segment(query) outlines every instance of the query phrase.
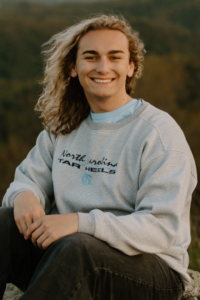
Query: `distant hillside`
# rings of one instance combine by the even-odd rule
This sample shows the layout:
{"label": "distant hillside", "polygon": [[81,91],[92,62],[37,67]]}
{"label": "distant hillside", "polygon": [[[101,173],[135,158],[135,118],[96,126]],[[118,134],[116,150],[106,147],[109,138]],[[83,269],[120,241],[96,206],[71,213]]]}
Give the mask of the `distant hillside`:
{"label": "distant hillside", "polygon": [[50,4],[63,3],[82,2],[80,3],[95,2],[95,3],[98,2],[118,1],[120,0],[0,0],[0,3],[9,4],[14,4],[25,3],[32,4],[39,3]]}
{"label": "distant hillside", "polygon": [[55,33],[63,29],[86,16],[92,13],[103,12],[113,12],[117,14],[123,14],[130,22],[133,27],[140,32],[141,37],[145,43],[147,54],[154,54],[163,55],[175,53],[186,55],[192,54],[199,55],[200,51],[200,18],[193,19],[193,15],[200,14],[200,2],[196,0],[176,0],[176,2],[169,0],[162,1],[162,0],[135,1],[131,0],[117,1],[103,3],[99,2],[93,3],[83,3],[81,6],[79,3],[46,5],[42,4],[29,4],[25,3],[8,5],[11,0],[7,0],[6,4],[2,4],[0,11],[0,34],[1,38],[0,43],[0,78],[24,80],[25,79],[35,79],[42,73],[42,68],[41,45],[45,42]]}
{"label": "distant hillside", "polygon": [[0,0],[1,7],[0,12],[5,7],[10,9],[15,8],[16,5],[22,9],[27,9],[31,7],[36,6],[39,4],[44,5],[51,4],[50,7],[54,7],[54,9],[58,12],[59,9],[56,9],[61,5],[66,5],[72,7],[72,10],[75,9],[79,11],[78,16],[82,10],[81,15],[87,12],[104,11],[108,9],[112,12],[123,14],[128,18],[146,18],[160,21],[161,23],[166,22],[194,31],[199,31],[200,27],[200,1],[198,0],[128,0],[59,0]]}

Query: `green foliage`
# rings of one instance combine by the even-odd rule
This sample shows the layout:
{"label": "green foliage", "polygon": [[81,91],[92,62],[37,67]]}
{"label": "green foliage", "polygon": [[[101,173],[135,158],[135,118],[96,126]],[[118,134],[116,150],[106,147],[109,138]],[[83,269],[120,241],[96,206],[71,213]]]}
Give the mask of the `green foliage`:
{"label": "green foliage", "polygon": [[[1,91],[0,104],[0,111],[3,117],[1,120],[1,124],[2,124],[0,133],[5,132],[1,134],[5,137],[0,141],[6,144],[9,142],[9,136],[17,136],[20,140],[24,140],[26,144],[30,145],[34,145],[36,136],[41,128],[41,122],[33,111],[37,99],[39,94],[39,87],[35,83],[23,82],[12,82],[5,82],[2,84],[0,84]],[[5,127],[7,129],[4,131]]]}
{"label": "green foliage", "polygon": [[184,66],[184,72],[182,75],[182,79],[184,87],[185,88],[180,90],[178,95],[177,96],[177,101],[180,107],[185,109],[192,110],[200,110],[200,91],[199,87],[200,79],[200,61],[198,60],[192,60],[187,62]]}
{"label": "green foliage", "polygon": [[0,88],[1,92],[0,97],[0,155],[1,175],[2,179],[0,185],[0,196],[2,200],[4,193],[13,179],[15,169],[26,156],[35,143],[37,136],[42,129],[41,120],[39,120],[37,115],[33,111],[37,98],[42,89],[34,82],[8,81],[0,82]]}
{"label": "green foliage", "polygon": [[195,215],[192,215],[191,226],[191,243],[188,249],[189,256],[190,260],[189,265],[189,269],[192,269],[200,272],[200,258],[199,254],[200,244],[200,236],[199,227],[200,223],[199,216]]}

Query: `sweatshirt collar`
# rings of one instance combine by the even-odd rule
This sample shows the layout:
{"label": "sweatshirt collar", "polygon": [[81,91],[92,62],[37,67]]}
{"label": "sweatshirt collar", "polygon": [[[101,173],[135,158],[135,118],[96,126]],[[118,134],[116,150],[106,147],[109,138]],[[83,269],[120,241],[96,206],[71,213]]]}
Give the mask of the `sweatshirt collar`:
{"label": "sweatshirt collar", "polygon": [[85,120],[85,122],[89,127],[90,129],[95,130],[115,130],[123,127],[135,120],[150,104],[142,99],[140,99],[142,102],[141,106],[138,108],[136,112],[127,118],[121,121],[114,123],[108,124],[110,123],[95,123],[91,118],[90,113],[88,116]]}
{"label": "sweatshirt collar", "polygon": [[133,114],[140,106],[142,103],[143,102],[139,99],[132,99],[132,100],[128,102],[128,103],[117,109],[109,112],[103,113],[93,113],[91,109],[90,112],[90,116],[94,123],[113,123],[121,121],[127,118]]}

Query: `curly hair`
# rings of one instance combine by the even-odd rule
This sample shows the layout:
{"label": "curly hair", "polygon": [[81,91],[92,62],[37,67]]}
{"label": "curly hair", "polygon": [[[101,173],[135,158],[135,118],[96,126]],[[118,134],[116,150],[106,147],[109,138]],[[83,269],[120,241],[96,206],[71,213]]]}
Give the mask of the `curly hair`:
{"label": "curly hair", "polygon": [[122,16],[99,14],[91,18],[83,20],[78,23],[51,37],[51,39],[44,44],[46,50],[42,52],[44,54],[46,66],[45,67],[44,78],[42,82],[43,86],[43,91],[36,105],[35,110],[41,112],[41,118],[43,118],[43,124],[46,129],[57,136],[59,133],[64,134],[68,134],[78,127],[81,122],[88,117],[90,111],[90,107],[85,96],[84,91],[79,81],[78,77],[71,77],[71,69],[75,66],[79,40],[83,35],[92,30],[107,29],[118,30],[125,34],[129,42],[130,62],[134,61],[134,72],[132,77],[126,77],[126,91],[129,95],[134,88],[136,79],[142,75],[144,55],[144,44],[139,38],[138,32],[134,31],[126,20]]}

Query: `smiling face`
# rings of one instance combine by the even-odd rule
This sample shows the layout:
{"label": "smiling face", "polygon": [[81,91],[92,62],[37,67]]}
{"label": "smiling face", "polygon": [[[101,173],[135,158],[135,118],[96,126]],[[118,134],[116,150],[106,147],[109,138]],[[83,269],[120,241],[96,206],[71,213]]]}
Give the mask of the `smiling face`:
{"label": "smiling face", "polygon": [[126,77],[132,77],[134,70],[134,63],[129,61],[129,53],[127,37],[121,32],[117,30],[102,29],[87,32],[80,40],[78,46],[76,65],[74,67],[71,71],[71,76],[74,77],[78,76],[80,83],[83,88],[89,104],[93,112],[105,112],[114,110],[129,102],[132,98],[126,93]]}

